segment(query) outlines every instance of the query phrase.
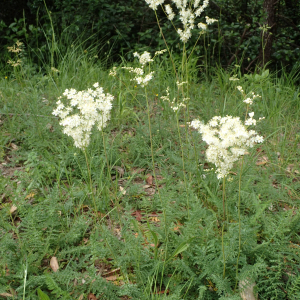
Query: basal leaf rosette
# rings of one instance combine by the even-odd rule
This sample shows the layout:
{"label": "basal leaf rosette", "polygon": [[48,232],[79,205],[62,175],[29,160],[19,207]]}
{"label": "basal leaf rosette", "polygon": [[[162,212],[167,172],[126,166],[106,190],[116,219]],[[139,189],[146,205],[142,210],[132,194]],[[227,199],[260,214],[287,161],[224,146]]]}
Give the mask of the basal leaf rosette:
{"label": "basal leaf rosette", "polygon": [[[61,120],[59,124],[63,127],[63,132],[67,135],[73,138],[75,146],[83,150],[89,145],[92,128],[96,125],[99,131],[103,130],[106,126],[110,118],[110,113],[112,106],[113,96],[108,93],[105,94],[102,87],[99,87],[99,83],[95,83],[92,88],[82,91],[78,91],[75,89],[66,89],[62,96],[58,98],[57,107],[52,114],[59,117]],[[65,105],[62,101],[63,98],[69,101],[69,105]]]}

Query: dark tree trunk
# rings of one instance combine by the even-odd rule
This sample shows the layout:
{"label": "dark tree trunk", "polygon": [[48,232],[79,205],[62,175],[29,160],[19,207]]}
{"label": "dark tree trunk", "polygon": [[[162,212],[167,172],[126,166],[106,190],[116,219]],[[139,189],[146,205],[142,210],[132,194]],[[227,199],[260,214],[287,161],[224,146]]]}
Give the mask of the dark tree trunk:
{"label": "dark tree trunk", "polygon": [[263,25],[262,23],[263,28],[261,33],[261,37],[262,41],[261,47],[258,60],[259,60],[259,66],[260,68],[264,68],[266,64],[270,61],[272,49],[273,37],[272,33],[274,32],[275,22],[275,4],[276,0],[264,0],[263,8],[265,13],[265,19]]}

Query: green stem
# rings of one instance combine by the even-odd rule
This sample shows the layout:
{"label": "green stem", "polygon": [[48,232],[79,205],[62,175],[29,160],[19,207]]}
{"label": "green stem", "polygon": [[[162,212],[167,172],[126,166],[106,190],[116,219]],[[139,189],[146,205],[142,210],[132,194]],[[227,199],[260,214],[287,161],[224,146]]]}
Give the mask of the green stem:
{"label": "green stem", "polygon": [[[168,239],[166,218],[166,214],[165,209],[163,205],[163,202],[161,197],[156,174],[155,169],[154,155],[152,138],[151,123],[150,115],[149,102],[147,94],[147,90],[145,87],[145,93],[147,108],[148,122],[150,139],[151,155],[152,160],[153,172],[155,180],[156,187],[158,192],[159,198],[162,206],[164,219],[165,229],[166,240]],[[166,253],[168,252],[166,251],[165,251]]]}
{"label": "green stem", "polygon": [[23,296],[23,300],[25,300],[26,288],[27,274],[27,264],[26,264],[24,272],[24,281]]}
{"label": "green stem", "polygon": [[[111,184],[112,183],[111,172],[110,173],[111,168],[110,166],[108,157],[106,149],[104,133],[105,132],[101,131],[102,135],[103,144],[104,152],[106,160],[107,168],[108,168],[108,172],[110,180]],[[121,229],[122,227],[121,223],[120,212],[119,199],[117,195],[117,189],[114,189],[115,198],[117,202],[117,212],[120,225]],[[112,199],[112,201],[115,207],[115,204]]]}
{"label": "green stem", "polygon": [[186,191],[187,199],[187,207],[188,221],[189,219],[189,198],[187,186],[185,167],[184,156],[184,154],[182,142],[180,131],[178,116],[178,113],[176,113],[177,128],[178,132],[179,139],[181,151],[181,155],[182,159],[183,168],[184,182]]}
{"label": "green stem", "polygon": [[242,174],[244,158],[243,156],[242,160],[240,173],[239,180],[239,187],[238,204],[238,210],[239,228],[239,247],[237,259],[236,268],[236,280],[235,289],[237,288],[238,278],[238,267],[241,250],[241,215],[240,211],[241,197],[241,184]]}
{"label": "green stem", "polygon": [[158,26],[159,26],[160,32],[161,35],[165,43],[167,49],[170,56],[170,57],[174,71],[174,72],[176,76],[178,82],[179,80],[178,75],[176,69],[175,63],[172,56],[171,52],[169,48],[166,40],[163,33],[162,29],[160,25],[156,11],[154,11],[155,13],[156,18]]}
{"label": "green stem", "polygon": [[225,201],[226,200],[225,193],[225,188],[226,178],[224,175],[223,180],[223,191],[222,195],[223,209],[223,217],[222,234],[222,245],[223,263],[223,278],[225,278],[226,266],[225,256],[224,241],[224,230],[226,218]]}
{"label": "green stem", "polygon": [[222,229],[222,246],[223,262],[223,278],[225,278],[226,268],[225,254],[224,243],[224,224],[223,222]]}
{"label": "green stem", "polygon": [[97,219],[97,209],[95,197],[93,190],[92,180],[91,176],[91,172],[89,164],[87,155],[86,150],[85,148],[83,151],[85,156],[88,172],[89,178],[89,182],[90,192],[92,196],[94,207],[95,215]]}
{"label": "green stem", "polygon": [[226,178],[224,176],[223,179],[223,191],[222,195],[223,209],[223,222],[225,222],[226,218],[225,202],[226,198],[225,190],[225,186],[226,180],[225,182]]}

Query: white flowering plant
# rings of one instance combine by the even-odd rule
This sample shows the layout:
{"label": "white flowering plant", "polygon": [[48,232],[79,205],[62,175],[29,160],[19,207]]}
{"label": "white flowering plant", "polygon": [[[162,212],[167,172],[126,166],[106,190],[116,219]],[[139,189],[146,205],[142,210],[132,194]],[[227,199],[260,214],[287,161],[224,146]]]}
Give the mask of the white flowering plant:
{"label": "white flowering plant", "polygon": [[[78,91],[75,89],[66,89],[62,96],[59,97],[57,103],[57,107],[52,114],[59,117],[61,119],[60,124],[63,128],[63,132],[67,135],[73,138],[75,146],[83,150],[89,145],[92,128],[95,126],[101,131],[105,128],[110,118],[110,113],[112,106],[113,96],[108,93],[105,94],[102,87],[99,87],[99,83],[95,83],[92,88],[90,88],[84,91]],[[70,101],[68,105],[67,105],[62,102],[63,97]]]}
{"label": "white flowering plant", "polygon": [[[179,18],[182,24],[182,28],[177,28],[176,30],[182,42],[185,43],[190,39],[192,35],[192,31],[195,27],[195,19],[200,16],[208,5],[210,0],[204,0],[202,5],[200,5],[200,0],[191,1],[185,0],[172,0],[171,3],[175,5],[175,7],[179,14]],[[206,24],[201,22],[197,24],[197,28],[201,29],[201,34],[207,30],[207,25],[214,24],[212,23],[217,22],[217,20],[206,16],[205,19]],[[172,7],[169,3],[164,6],[164,11],[171,22],[174,18],[176,16]],[[163,0],[145,0],[151,9],[152,8],[155,12],[160,4],[162,6],[165,1]]]}
{"label": "white flowering plant", "polygon": [[248,130],[248,127],[252,125],[256,125],[256,119],[254,119],[254,112],[248,113],[249,108],[253,103],[254,99],[261,97],[251,92],[251,97],[247,97],[241,85],[236,87],[242,94],[244,98],[243,102],[247,105],[246,118],[244,122],[238,117],[227,116],[223,117],[219,116],[214,117],[206,124],[198,120],[193,120],[190,125],[193,128],[197,130],[202,135],[202,139],[209,145],[206,151],[206,156],[207,160],[216,166],[217,179],[225,178],[233,167],[235,162],[246,153],[248,148],[252,148],[257,143],[262,143],[264,139],[253,129]]}
{"label": "white flowering plant", "polygon": [[[208,144],[206,151],[206,157],[207,161],[213,163],[216,168],[215,172],[218,179],[223,179],[223,195],[222,199],[223,207],[222,244],[223,260],[223,278],[225,278],[226,270],[226,261],[224,247],[224,231],[226,220],[226,207],[225,202],[226,198],[225,193],[225,180],[236,162],[246,154],[248,148],[252,148],[256,144],[262,143],[264,140],[254,129],[248,129],[248,127],[256,125],[256,121],[254,118],[254,112],[248,112],[250,106],[252,105],[255,98],[260,98],[260,95],[255,95],[252,91],[250,97],[248,97],[241,86],[237,86],[237,88],[242,94],[244,98],[243,102],[247,105],[246,112],[246,117],[243,123],[239,117],[227,116],[223,117],[219,116],[215,116],[206,124],[198,120],[193,120],[190,125],[193,128],[197,130],[202,136],[202,140]],[[236,266],[236,287],[237,285],[238,279],[239,262],[241,250],[241,213],[240,209],[241,205],[241,183],[243,163],[243,159],[242,158],[241,169],[239,179],[238,203],[239,229],[239,245]],[[227,227],[229,222],[227,218]]]}
{"label": "white flowering plant", "polygon": [[[206,152],[206,157],[209,162],[215,164],[217,177],[219,179],[226,177],[228,175],[234,164],[238,159],[246,153],[248,148],[252,148],[257,143],[263,143],[263,137],[258,135],[256,131],[247,129],[247,125],[255,125],[253,117],[254,113],[250,113],[250,118],[246,120],[244,124],[239,117],[225,116],[227,117],[215,116],[206,124],[197,120],[193,120],[191,123],[191,127],[195,128],[202,134],[202,138],[208,145]],[[249,120],[253,122],[250,124]]]}
{"label": "white flowering plant", "polygon": [[[145,67],[148,67],[151,62],[153,62],[155,57],[162,54],[168,50],[163,49],[165,50],[156,51],[154,56],[152,58],[150,53],[146,51],[142,54],[135,52],[133,55],[138,58],[140,66],[140,67],[135,68],[131,67],[122,67],[122,69],[126,69],[127,70],[131,73],[135,73],[137,75],[130,81],[135,81],[138,86],[139,84],[142,88],[148,85],[149,81],[153,79],[153,77],[154,71],[151,71],[150,72],[150,68],[147,68],[149,70],[148,72]],[[111,77],[112,76],[116,76],[116,69],[115,69],[110,72]]]}
{"label": "white flowering plant", "polygon": [[[176,101],[176,97],[174,97],[172,101],[170,98],[170,89],[171,88],[167,87],[166,92],[166,96],[161,96],[160,98],[164,101],[166,101],[174,112],[177,113],[180,111],[180,108],[185,108],[186,106],[185,102],[186,103],[189,99],[190,98],[184,98],[180,101]],[[181,83],[177,82],[178,87],[184,83]]]}

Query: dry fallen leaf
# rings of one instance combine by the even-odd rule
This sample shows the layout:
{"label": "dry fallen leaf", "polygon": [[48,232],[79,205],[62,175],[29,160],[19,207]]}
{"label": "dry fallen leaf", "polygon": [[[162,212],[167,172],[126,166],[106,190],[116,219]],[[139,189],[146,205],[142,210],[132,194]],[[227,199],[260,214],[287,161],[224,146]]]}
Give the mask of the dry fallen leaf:
{"label": "dry fallen leaf", "polygon": [[108,272],[104,274],[103,273],[103,277],[108,277],[112,275],[115,275],[120,273],[120,268],[116,268],[116,269],[111,270]]}
{"label": "dry fallen leaf", "polygon": [[139,223],[141,221],[142,217],[141,211],[139,210],[134,211],[131,215],[134,216],[135,216],[136,219]]}
{"label": "dry fallen leaf", "polygon": [[269,160],[267,156],[263,156],[257,160],[256,165],[259,166],[267,164]]}
{"label": "dry fallen leaf", "polygon": [[122,194],[125,195],[126,194],[126,190],[121,186],[119,188]]}
{"label": "dry fallen leaf", "polygon": [[264,165],[268,162],[264,161],[261,161],[263,162],[257,162],[256,165],[259,166]]}
{"label": "dry fallen leaf", "polygon": [[104,278],[108,281],[113,281],[117,280],[118,276],[119,275],[114,275],[110,276]]}
{"label": "dry fallen leaf", "polygon": [[147,176],[146,181],[148,185],[152,185],[153,183],[153,176],[149,174],[147,174]]}
{"label": "dry fallen leaf", "polygon": [[131,173],[134,174],[139,174],[145,171],[145,169],[143,168],[132,168]]}
{"label": "dry fallen leaf", "polygon": [[242,299],[245,300],[257,300],[257,298],[255,294],[254,293],[254,287],[257,285],[254,283],[248,284],[250,283],[246,280],[239,282],[239,287],[241,291],[240,294]]}
{"label": "dry fallen leaf", "polygon": [[117,166],[113,166],[112,169],[116,170],[119,174],[120,178],[122,178],[125,172],[124,168]]}
{"label": "dry fallen leaf", "polygon": [[29,194],[25,197],[26,200],[29,199],[33,198],[35,195],[35,193],[33,192]]}
{"label": "dry fallen leaf", "polygon": [[59,268],[58,261],[56,257],[52,257],[50,261],[50,265],[51,269],[55,272],[57,272],[57,271]]}
{"label": "dry fallen leaf", "polygon": [[18,150],[18,146],[16,144],[12,143],[9,145],[12,147],[13,151],[16,150]]}
{"label": "dry fallen leaf", "polygon": [[91,300],[97,300],[96,296],[94,294],[90,293],[88,294],[88,298],[86,299]]}
{"label": "dry fallen leaf", "polygon": [[13,214],[17,209],[18,208],[14,205],[12,205],[10,209],[10,214]]}
{"label": "dry fallen leaf", "polygon": [[149,217],[149,221],[155,222],[156,223],[160,222],[159,218],[157,217]]}
{"label": "dry fallen leaf", "polygon": [[180,228],[184,225],[182,224],[178,221],[176,225],[173,229],[175,231],[180,231]]}
{"label": "dry fallen leaf", "polygon": [[13,295],[8,293],[0,293],[0,297],[6,297],[4,298],[9,297],[13,297]]}

